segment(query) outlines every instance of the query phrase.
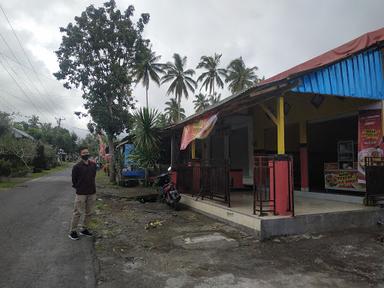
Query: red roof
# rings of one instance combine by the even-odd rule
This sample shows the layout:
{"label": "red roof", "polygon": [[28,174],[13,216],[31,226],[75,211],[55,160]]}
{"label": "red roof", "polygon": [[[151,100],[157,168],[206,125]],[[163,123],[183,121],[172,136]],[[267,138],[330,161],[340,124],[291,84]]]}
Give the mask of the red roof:
{"label": "red roof", "polygon": [[273,82],[284,79],[292,75],[322,67],[326,65],[337,61],[347,57],[360,51],[368,48],[374,45],[379,42],[384,41],[384,28],[383,28],[367,33],[338,47],[316,57],[294,67],[278,74],[259,83],[259,85],[267,84],[268,83]]}

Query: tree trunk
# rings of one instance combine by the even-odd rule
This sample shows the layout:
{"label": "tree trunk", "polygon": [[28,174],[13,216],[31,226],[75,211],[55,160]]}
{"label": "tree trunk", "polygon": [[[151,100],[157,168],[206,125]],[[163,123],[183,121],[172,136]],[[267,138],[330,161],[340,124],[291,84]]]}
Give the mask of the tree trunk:
{"label": "tree trunk", "polygon": [[113,137],[107,134],[109,151],[110,156],[109,165],[109,172],[110,182],[115,183],[116,179],[115,178],[116,173],[115,168],[115,161],[114,148]]}
{"label": "tree trunk", "polygon": [[178,101],[177,99],[178,103],[178,121],[176,122],[180,122],[181,120],[181,97],[178,97]]}
{"label": "tree trunk", "polygon": [[148,91],[149,87],[146,87],[146,108],[148,109],[149,108],[148,103]]}

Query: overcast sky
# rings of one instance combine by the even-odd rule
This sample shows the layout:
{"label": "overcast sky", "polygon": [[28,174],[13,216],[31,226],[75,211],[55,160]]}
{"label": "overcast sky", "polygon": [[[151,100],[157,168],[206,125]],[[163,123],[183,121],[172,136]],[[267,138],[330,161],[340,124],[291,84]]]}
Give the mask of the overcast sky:
{"label": "overcast sky", "polygon": [[[131,3],[136,7],[136,16],[143,12],[150,13],[150,21],[145,30],[146,37],[150,39],[157,54],[162,55],[162,62],[170,61],[174,52],[188,57],[187,68],[195,68],[201,55],[222,54],[222,63],[224,68],[232,59],[242,56],[247,66],[259,66],[259,75],[269,77],[346,42],[367,32],[384,27],[384,0],[378,0],[201,0],[185,1],[175,0],[116,0],[119,8],[124,11]],[[25,50],[23,51],[9,26],[3,13],[0,10],[0,110],[19,112],[23,115],[38,114],[42,121],[55,123],[55,118],[63,117],[62,125],[80,135],[85,135],[87,120],[78,120],[72,112],[84,110],[80,93],[74,90],[67,90],[51,75],[58,70],[55,53],[61,42],[59,27],[67,25],[89,5],[101,6],[104,1],[72,0],[3,0],[1,4]],[[149,92],[150,106],[162,111],[167,100],[166,87],[151,86]],[[145,100],[145,92],[139,84],[133,91],[142,106]],[[182,102],[188,114],[193,113],[192,94],[189,99]],[[221,93],[224,97],[230,95],[225,88]]]}

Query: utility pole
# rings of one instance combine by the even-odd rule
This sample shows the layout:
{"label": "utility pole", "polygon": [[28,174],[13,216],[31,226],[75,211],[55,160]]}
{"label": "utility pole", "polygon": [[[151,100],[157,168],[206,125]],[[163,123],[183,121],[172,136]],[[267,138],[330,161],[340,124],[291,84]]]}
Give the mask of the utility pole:
{"label": "utility pole", "polygon": [[61,125],[61,121],[64,120],[65,120],[65,118],[59,117],[60,118],[55,117],[57,124],[60,129]]}

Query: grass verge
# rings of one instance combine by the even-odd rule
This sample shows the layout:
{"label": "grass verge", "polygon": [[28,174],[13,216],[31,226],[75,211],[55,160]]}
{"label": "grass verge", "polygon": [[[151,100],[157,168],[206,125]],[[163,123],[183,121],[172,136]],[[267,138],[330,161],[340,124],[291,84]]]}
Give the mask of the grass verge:
{"label": "grass verge", "polygon": [[71,163],[65,162],[64,164],[49,170],[43,170],[42,172],[36,173],[31,173],[24,177],[20,177],[10,178],[3,180],[0,181],[0,191],[12,188],[29,180],[34,179],[48,175],[52,173],[58,172],[63,170],[67,168],[71,165]]}

